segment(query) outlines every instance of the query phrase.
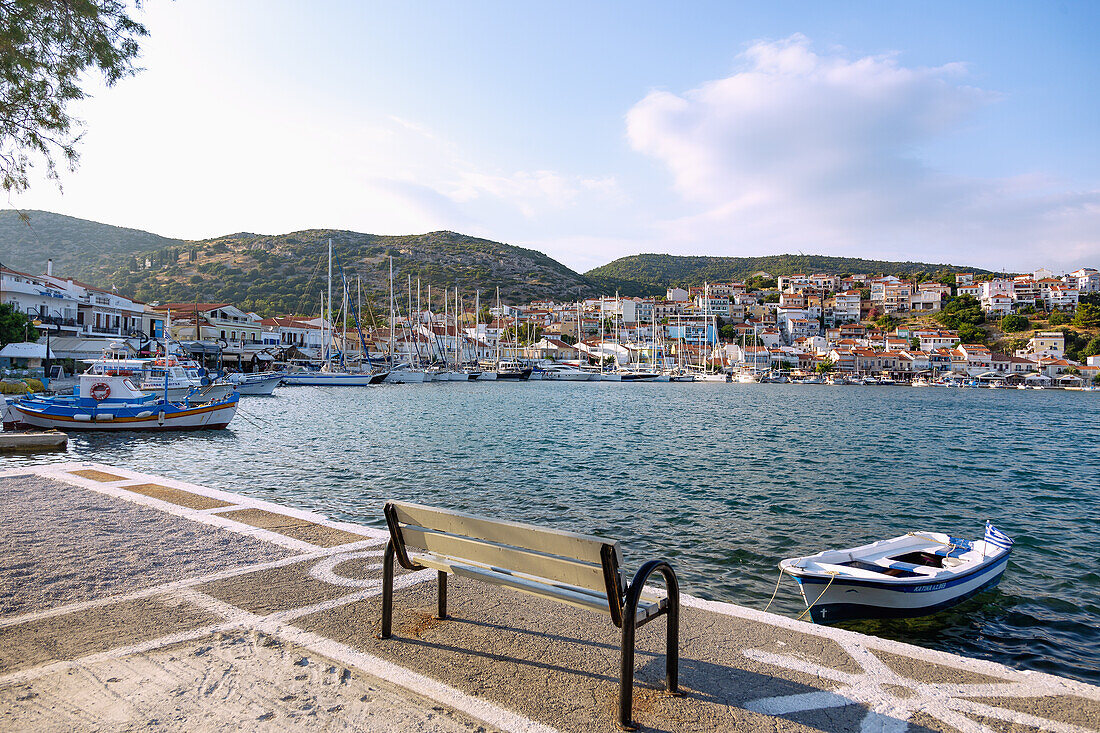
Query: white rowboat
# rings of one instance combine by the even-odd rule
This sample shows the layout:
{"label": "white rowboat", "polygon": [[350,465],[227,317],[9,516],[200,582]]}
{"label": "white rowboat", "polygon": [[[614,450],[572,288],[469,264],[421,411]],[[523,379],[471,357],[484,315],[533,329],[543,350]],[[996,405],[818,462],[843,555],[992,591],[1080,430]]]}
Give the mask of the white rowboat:
{"label": "white rowboat", "polygon": [[824,551],[814,555],[783,560],[778,567],[795,579],[814,623],[832,623],[853,619],[921,616],[947,608],[995,585],[1007,568],[1012,542],[997,531],[987,529],[986,540],[967,541],[936,532],[916,532],[850,549]]}

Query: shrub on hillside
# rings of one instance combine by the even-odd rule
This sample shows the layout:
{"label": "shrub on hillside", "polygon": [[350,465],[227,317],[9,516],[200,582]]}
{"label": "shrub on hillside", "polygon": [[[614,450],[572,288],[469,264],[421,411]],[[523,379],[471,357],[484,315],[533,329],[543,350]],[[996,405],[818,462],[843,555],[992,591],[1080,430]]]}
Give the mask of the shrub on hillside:
{"label": "shrub on hillside", "polygon": [[1025,316],[1013,314],[1002,317],[1001,325],[1001,329],[1006,332],[1018,332],[1026,330],[1030,327],[1030,322]]}
{"label": "shrub on hillside", "polygon": [[981,328],[972,324],[966,323],[962,323],[958,328],[958,332],[961,343],[968,344],[984,344],[987,339],[986,332]]}
{"label": "shrub on hillside", "polygon": [[1100,328],[1100,306],[1086,303],[1078,306],[1073,321],[1074,325],[1084,328]]}
{"label": "shrub on hillside", "polygon": [[1070,317],[1065,312],[1058,310],[1054,310],[1049,314],[1048,322],[1051,326],[1062,325],[1066,324],[1070,322]]}
{"label": "shrub on hillside", "polygon": [[985,318],[979,302],[973,296],[963,295],[951,299],[935,317],[941,324],[953,329],[960,329],[965,324],[975,326],[984,322]]}

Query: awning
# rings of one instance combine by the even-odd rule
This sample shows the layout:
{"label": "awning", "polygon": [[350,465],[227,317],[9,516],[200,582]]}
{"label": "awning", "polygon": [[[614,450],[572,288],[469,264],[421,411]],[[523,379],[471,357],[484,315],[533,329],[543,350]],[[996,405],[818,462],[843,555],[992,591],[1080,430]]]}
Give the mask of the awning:
{"label": "awning", "polygon": [[55,358],[70,359],[92,359],[101,357],[117,339],[106,338],[90,339],[75,337],[50,337],[50,350]]}
{"label": "awning", "polygon": [[[46,358],[46,345],[30,342],[22,343],[11,343],[5,346],[0,351],[0,358],[21,359],[42,359]],[[51,357],[55,356],[52,343],[50,350]]]}
{"label": "awning", "polygon": [[185,351],[192,354],[216,354],[221,353],[222,349],[219,344],[197,341],[190,342],[181,342],[180,347]]}

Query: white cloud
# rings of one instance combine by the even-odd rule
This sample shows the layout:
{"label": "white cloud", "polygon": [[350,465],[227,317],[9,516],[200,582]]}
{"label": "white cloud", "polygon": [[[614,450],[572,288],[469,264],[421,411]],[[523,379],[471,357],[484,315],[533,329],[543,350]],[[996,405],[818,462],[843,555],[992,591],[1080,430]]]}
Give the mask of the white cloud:
{"label": "white cloud", "polygon": [[1100,258],[1100,191],[1068,191],[1049,179],[1033,176],[999,179],[964,178],[943,173],[922,157],[922,149],[958,129],[975,111],[998,100],[998,95],[966,84],[967,67],[956,63],[932,68],[906,68],[891,55],[849,59],[843,52],[817,54],[806,37],[798,34],[780,42],[756,42],[742,54],[737,72],[680,94],[654,90],[627,113],[627,135],[633,148],[664,163],[689,211],[661,225],[673,249],[686,252],[704,247],[721,254],[755,254],[796,251],[1027,267],[1037,264],[1070,265]]}

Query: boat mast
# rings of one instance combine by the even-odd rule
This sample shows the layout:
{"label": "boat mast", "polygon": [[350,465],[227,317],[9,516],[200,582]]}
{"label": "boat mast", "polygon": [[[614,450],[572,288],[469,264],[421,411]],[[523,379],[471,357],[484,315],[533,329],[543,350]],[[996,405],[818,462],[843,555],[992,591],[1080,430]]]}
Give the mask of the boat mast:
{"label": "boat mast", "polygon": [[[328,259],[327,282],[327,293],[328,311],[326,320],[329,324],[329,341],[333,338],[331,326],[331,311],[332,263],[332,241],[330,237],[328,241]],[[325,351],[326,359],[326,371],[331,371],[331,347]]]}
{"label": "boat mast", "polygon": [[390,342],[389,346],[390,368],[392,370],[394,366],[394,300],[393,277],[393,268],[392,255],[389,258],[389,274],[390,296],[390,313],[389,320]]}
{"label": "boat mast", "polygon": [[[407,310],[408,318],[411,326],[412,302],[411,279],[411,273],[407,273]],[[417,354],[417,367],[419,365],[420,358],[418,340],[418,333],[417,336],[417,341],[413,344]],[[407,344],[408,334],[408,329],[403,329]]]}
{"label": "boat mast", "polygon": [[650,307],[651,313],[651,343],[652,351],[651,353],[654,371],[658,371],[657,366],[657,344],[655,311],[656,301],[656,297],[654,297],[653,302]]}

